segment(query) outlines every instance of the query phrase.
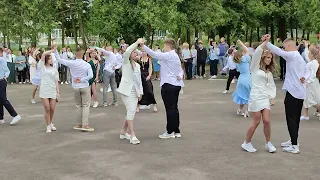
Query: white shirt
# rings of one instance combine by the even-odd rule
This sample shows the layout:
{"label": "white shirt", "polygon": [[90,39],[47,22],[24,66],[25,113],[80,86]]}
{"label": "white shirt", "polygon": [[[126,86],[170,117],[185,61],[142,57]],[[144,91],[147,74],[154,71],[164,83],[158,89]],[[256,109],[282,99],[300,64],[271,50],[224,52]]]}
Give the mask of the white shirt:
{"label": "white shirt", "polygon": [[116,69],[120,69],[122,65],[123,61],[123,58],[121,54],[119,53],[117,53],[115,54],[119,64],[117,67],[119,67]]}
{"label": "white shirt", "polygon": [[12,62],[10,63],[15,62],[16,56],[13,54],[8,54],[6,58],[7,58],[7,62]]}
{"label": "white shirt", "polygon": [[228,60],[226,66],[221,70],[224,72],[226,72],[229,68],[229,70],[233,70],[236,69],[236,65],[233,60],[233,56],[230,55],[228,58]]}
{"label": "white shirt", "polygon": [[[72,60],[72,61],[64,59],[61,59],[58,53],[56,51],[55,56],[59,63],[69,67],[72,78],[72,86],[74,89],[83,88],[89,87],[89,81],[92,77],[93,79],[93,72],[91,67],[90,64],[85,61],[81,59]],[[76,78],[80,78],[80,83],[74,83],[74,81]]]}
{"label": "white shirt", "polygon": [[184,84],[183,80],[179,80],[178,81],[177,76],[179,76],[183,79],[183,71],[181,66],[181,62],[179,57],[175,50],[170,50],[172,51],[161,53],[163,52],[156,52],[152,50],[146,46],[144,46],[144,49],[151,57],[159,60],[161,64],[160,69],[160,78],[161,78],[160,82],[160,86],[161,86],[166,83],[176,86],[181,86],[183,88]]}
{"label": "white shirt", "polygon": [[56,58],[54,53],[51,53],[52,60],[52,64],[54,68],[58,69],[59,67],[59,62],[57,60],[57,58]]}
{"label": "white shirt", "polygon": [[[101,48],[96,48],[107,56],[107,59],[105,61],[105,65],[103,70],[106,71],[111,72],[111,73],[115,72],[115,69],[118,69],[121,67],[121,62],[120,64],[115,54],[112,52],[107,51]],[[115,68],[114,70],[113,68],[114,66]]]}
{"label": "white shirt", "polygon": [[310,73],[306,66],[306,64],[304,60],[298,51],[285,51],[275,46],[269,42],[267,45],[268,49],[273,53],[284,58],[286,61],[286,71],[284,84],[282,89],[289,92],[292,96],[298,99],[305,99],[306,95],[306,83],[301,83],[300,78],[303,77],[307,80],[310,76]]}

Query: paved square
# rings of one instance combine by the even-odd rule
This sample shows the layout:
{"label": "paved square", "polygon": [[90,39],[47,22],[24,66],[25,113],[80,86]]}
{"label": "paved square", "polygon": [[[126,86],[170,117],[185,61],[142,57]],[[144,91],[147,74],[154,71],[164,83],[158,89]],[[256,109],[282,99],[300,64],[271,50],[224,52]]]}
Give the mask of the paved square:
{"label": "paved square", "polygon": [[[32,85],[8,85],[8,96],[17,111],[23,118],[16,126],[12,127],[7,123],[0,126],[1,140],[0,160],[1,158],[0,179],[7,180],[120,180],[233,180],[287,180],[320,180],[320,121],[311,115],[315,110],[310,111],[311,120],[302,122],[300,128],[300,134],[301,154],[295,155],[281,152],[280,143],[289,139],[284,115],[283,94],[280,90],[283,82],[277,82],[277,96],[276,105],[272,110],[271,116],[272,132],[272,141],[278,151],[274,154],[267,153],[264,149],[264,137],[261,123],[253,138],[253,144],[258,149],[257,153],[252,154],[242,151],[240,146],[245,137],[246,131],[251,119],[236,116],[237,105],[232,102],[231,93],[223,96],[222,92],[225,88],[226,80],[218,81],[198,80],[194,81],[186,81],[186,86],[179,102],[182,139],[162,140],[157,137],[165,130],[165,115],[163,103],[160,95],[159,82],[154,82],[154,86],[159,112],[155,113],[144,110],[137,114],[135,120],[135,129],[137,137],[142,141],[140,145],[130,145],[128,141],[119,139],[119,131],[125,116],[125,108],[120,97],[118,107],[112,107],[91,109],[90,118],[91,125],[96,129],[94,133],[86,133],[73,130],[72,128],[76,121],[76,115],[71,85],[61,85],[62,100],[57,105],[54,123],[59,131],[49,134],[45,133],[44,113],[39,97],[35,105],[30,103]],[[7,122],[11,120],[7,112],[4,118]],[[103,94],[99,92],[100,106]],[[235,89],[235,84],[231,84],[231,90]]]}

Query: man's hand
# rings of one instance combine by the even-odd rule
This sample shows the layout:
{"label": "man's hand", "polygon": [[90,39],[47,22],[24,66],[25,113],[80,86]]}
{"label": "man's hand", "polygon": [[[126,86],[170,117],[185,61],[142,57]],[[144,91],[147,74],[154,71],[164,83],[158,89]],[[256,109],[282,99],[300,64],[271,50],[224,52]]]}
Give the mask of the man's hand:
{"label": "man's hand", "polygon": [[137,41],[138,44],[144,44],[144,39],[143,38],[139,38]]}
{"label": "man's hand", "polygon": [[262,42],[266,41],[266,39],[265,35],[263,36],[262,36],[261,40]]}
{"label": "man's hand", "polygon": [[271,35],[267,34],[265,36],[265,40],[269,42],[271,38]]}
{"label": "man's hand", "polygon": [[6,81],[7,81],[7,77],[5,75],[3,79]]}
{"label": "man's hand", "polygon": [[115,70],[115,66],[114,67],[113,65],[112,70]]}
{"label": "man's hand", "polygon": [[177,80],[179,81],[183,79],[179,76],[177,76]]}
{"label": "man's hand", "polygon": [[273,97],[270,101],[270,105],[273,106],[275,105],[275,99]]}
{"label": "man's hand", "polygon": [[300,78],[301,83],[305,83],[305,78],[303,77]]}
{"label": "man's hand", "polygon": [[74,82],[76,84],[81,82],[81,78],[79,77],[75,79]]}

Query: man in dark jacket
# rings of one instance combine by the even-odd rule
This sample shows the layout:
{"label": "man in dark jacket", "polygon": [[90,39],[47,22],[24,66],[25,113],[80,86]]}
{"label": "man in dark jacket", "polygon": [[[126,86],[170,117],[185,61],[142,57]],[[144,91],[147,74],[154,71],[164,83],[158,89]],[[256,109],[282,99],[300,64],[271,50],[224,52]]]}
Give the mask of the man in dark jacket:
{"label": "man in dark jacket", "polygon": [[[206,77],[205,72],[205,68],[207,56],[207,51],[205,47],[203,45],[202,41],[199,41],[199,49],[197,51],[197,75],[201,78]],[[200,66],[201,68],[201,74],[200,71]]]}

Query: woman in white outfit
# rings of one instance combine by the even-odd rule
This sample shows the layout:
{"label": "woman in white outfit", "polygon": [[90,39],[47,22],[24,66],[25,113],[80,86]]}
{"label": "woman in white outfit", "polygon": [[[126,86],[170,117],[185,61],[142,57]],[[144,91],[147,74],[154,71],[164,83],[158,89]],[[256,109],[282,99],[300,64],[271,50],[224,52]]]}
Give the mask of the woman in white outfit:
{"label": "woman in white outfit", "polygon": [[309,107],[315,107],[319,113],[320,109],[320,91],[319,75],[317,75],[317,72],[319,68],[320,55],[319,50],[315,47],[317,46],[311,45],[309,49],[308,46],[308,42],[305,42],[305,58],[308,62],[307,65],[308,70],[312,73],[310,77],[307,81],[307,85],[306,98],[304,101],[304,109],[303,116],[301,116],[300,120],[309,120],[308,111]]}
{"label": "woman in white outfit", "polygon": [[56,127],[52,123],[56,105],[57,97],[60,95],[58,83],[59,79],[59,74],[56,68],[52,67],[52,58],[51,54],[56,51],[55,47],[53,50],[49,51],[43,53],[41,59],[38,64],[38,67],[42,74],[40,87],[39,96],[42,100],[43,105],[45,110],[45,119],[47,127],[46,129],[46,133],[49,133],[53,131],[56,131]]}
{"label": "woman in white outfit", "polygon": [[35,96],[37,91],[40,84],[41,83],[37,81],[36,82],[34,78],[36,77],[37,73],[37,57],[40,53],[39,48],[38,48],[34,50],[30,53],[28,60],[28,62],[30,66],[29,73],[30,71],[30,81],[34,86],[32,93],[32,97],[31,102],[33,104],[37,103],[35,101]]}
{"label": "woman in white outfit", "polygon": [[257,150],[252,146],[251,141],[252,137],[262,118],[264,126],[264,132],[266,140],[266,149],[271,153],[275,152],[276,148],[272,144],[270,141],[271,134],[270,119],[270,106],[273,106],[275,103],[274,99],[276,96],[276,88],[273,77],[272,73],[275,68],[275,63],[274,58],[272,53],[267,50],[263,50],[267,42],[263,36],[262,40],[264,41],[256,50],[253,55],[251,64],[250,69],[252,76],[252,82],[250,95],[248,109],[252,114],[252,122],[247,130],[247,134],[246,139],[242,145],[243,149],[249,152],[256,152]]}
{"label": "woman in white outfit", "polygon": [[[140,142],[135,135],[133,127],[133,121],[136,111],[138,102],[141,98],[143,94],[143,90],[141,78],[140,65],[134,61],[139,60],[137,52],[135,50],[140,43],[144,43],[144,39],[138,39],[135,43],[128,47],[123,55],[122,78],[119,86],[118,91],[121,95],[127,111],[127,115],[122,129],[120,133],[120,139],[129,139],[131,144],[139,144]],[[127,127],[129,130],[129,134],[125,132],[127,132]]]}

